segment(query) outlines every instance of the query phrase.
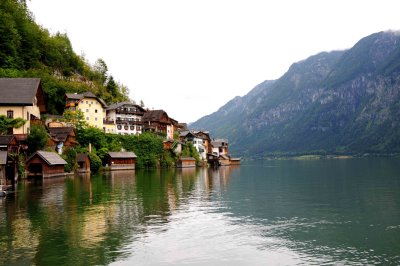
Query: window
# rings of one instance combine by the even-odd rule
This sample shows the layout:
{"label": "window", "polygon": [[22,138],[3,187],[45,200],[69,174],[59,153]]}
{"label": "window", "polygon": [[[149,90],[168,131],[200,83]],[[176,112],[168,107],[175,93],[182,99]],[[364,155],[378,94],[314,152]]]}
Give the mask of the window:
{"label": "window", "polygon": [[99,120],[97,119],[99,118],[95,117],[95,121]]}
{"label": "window", "polygon": [[89,111],[89,109],[86,109],[87,114]]}
{"label": "window", "polygon": [[7,111],[7,118],[13,118],[13,112],[14,111],[11,110]]}
{"label": "window", "polygon": [[89,120],[89,117],[86,117],[86,120]]}
{"label": "window", "polygon": [[122,126],[121,125],[117,125],[117,129],[120,130],[122,129]]}
{"label": "window", "polygon": [[93,104],[93,101],[91,101],[91,104]]}
{"label": "window", "polygon": [[95,111],[96,114],[98,112],[96,108]]}
{"label": "window", "polygon": [[130,129],[133,130],[134,130],[134,126],[130,126]]}
{"label": "window", "polygon": [[30,120],[30,114],[31,113],[27,112],[27,120]]}
{"label": "window", "polygon": [[124,127],[125,130],[128,130],[128,126],[126,124]]}
{"label": "window", "polygon": [[86,104],[88,104],[88,101],[86,101]]}

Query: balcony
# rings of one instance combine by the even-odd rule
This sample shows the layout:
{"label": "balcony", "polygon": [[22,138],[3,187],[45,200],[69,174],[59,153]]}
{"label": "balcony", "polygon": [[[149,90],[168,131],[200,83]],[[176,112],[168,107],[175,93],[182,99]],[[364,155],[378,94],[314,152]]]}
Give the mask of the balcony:
{"label": "balcony", "polygon": [[143,122],[138,120],[127,118],[117,118],[116,121],[117,124],[121,124],[138,125],[143,125]]}
{"label": "balcony", "polygon": [[136,110],[129,109],[123,108],[125,109],[116,109],[116,114],[127,114],[134,115],[143,116],[144,114],[144,112]]}

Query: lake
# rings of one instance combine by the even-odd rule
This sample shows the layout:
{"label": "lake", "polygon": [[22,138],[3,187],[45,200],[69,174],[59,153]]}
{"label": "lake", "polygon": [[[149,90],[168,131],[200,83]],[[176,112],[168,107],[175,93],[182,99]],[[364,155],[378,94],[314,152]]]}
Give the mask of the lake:
{"label": "lake", "polygon": [[400,159],[367,158],[363,159],[282,160],[243,162],[241,166],[222,167],[218,169],[183,169],[126,171],[32,182],[25,181],[19,182],[16,194],[0,199],[0,265],[109,265],[324,265],[400,264]]}

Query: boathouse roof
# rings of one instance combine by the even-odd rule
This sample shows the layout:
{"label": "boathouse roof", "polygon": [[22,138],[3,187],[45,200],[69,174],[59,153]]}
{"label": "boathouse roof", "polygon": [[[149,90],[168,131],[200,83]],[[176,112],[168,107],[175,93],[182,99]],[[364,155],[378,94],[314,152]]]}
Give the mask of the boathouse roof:
{"label": "boathouse roof", "polygon": [[109,152],[108,155],[112,158],[137,158],[137,157],[134,152]]}
{"label": "boathouse roof", "polygon": [[68,163],[60,156],[57,153],[44,151],[36,151],[31,157],[27,159],[27,162],[31,160],[35,155],[37,155],[42,159],[49,165],[64,165]]}

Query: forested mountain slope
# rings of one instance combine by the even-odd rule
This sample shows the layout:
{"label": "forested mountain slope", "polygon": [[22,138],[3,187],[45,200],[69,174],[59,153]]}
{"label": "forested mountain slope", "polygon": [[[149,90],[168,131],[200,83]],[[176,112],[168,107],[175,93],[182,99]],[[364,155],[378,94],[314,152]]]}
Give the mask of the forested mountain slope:
{"label": "forested mountain slope", "polygon": [[106,63],[100,58],[93,66],[86,62],[85,58],[76,54],[73,50],[69,39],[66,34],[57,33],[53,35],[43,28],[35,23],[33,16],[26,7],[25,1],[9,0],[2,0],[0,3],[0,78],[27,77],[41,78],[46,98],[47,109],[50,113],[59,114],[64,110],[65,101],[64,96],[66,92],[79,92],[90,91],[105,100],[107,103],[126,100],[128,99],[128,88],[114,81],[114,78],[108,72]]}
{"label": "forested mountain slope", "polygon": [[277,154],[337,154],[400,153],[400,34],[396,32],[378,32],[362,39],[350,49],[345,51],[324,52],[292,65],[282,77],[275,81],[267,81],[257,86],[247,96],[234,98],[216,112],[200,119],[191,125],[192,128],[209,130],[213,136],[229,138],[231,150],[238,155],[254,157]]}

